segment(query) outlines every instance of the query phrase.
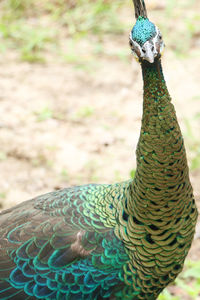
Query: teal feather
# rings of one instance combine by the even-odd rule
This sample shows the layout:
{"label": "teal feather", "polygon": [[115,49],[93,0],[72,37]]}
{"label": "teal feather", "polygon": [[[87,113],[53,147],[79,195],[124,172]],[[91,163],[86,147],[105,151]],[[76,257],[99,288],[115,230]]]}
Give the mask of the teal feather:
{"label": "teal feather", "polygon": [[144,43],[152,38],[156,35],[156,30],[155,25],[146,18],[142,17],[139,17],[136,23],[131,32],[132,36],[133,41],[134,40],[142,47]]}
{"label": "teal feather", "polygon": [[[120,285],[119,273],[123,273],[123,267],[128,259],[128,257],[122,243],[115,235],[111,226],[106,227],[99,219],[95,212],[95,206],[93,205],[94,195],[96,193],[103,198],[114,187],[107,185],[89,185],[87,186],[77,187],[54,192],[44,195],[24,203],[28,210],[26,210],[23,204],[18,205],[14,210],[10,209],[2,214],[3,219],[6,218],[8,222],[12,220],[14,228],[9,227],[9,233],[7,236],[12,255],[12,260],[7,262],[11,265],[8,269],[6,280],[11,284],[13,288],[4,288],[4,294],[5,300],[16,296],[17,290],[20,290],[20,298],[23,292],[38,299],[60,299],[60,294],[79,295],[77,299],[97,299],[96,291],[98,290],[102,297],[109,297],[112,293],[117,281]],[[79,250],[72,252],[72,245],[77,241],[77,233],[82,230],[80,237],[83,252],[86,251],[86,255]],[[76,199],[75,203],[79,208],[78,214],[73,201],[74,197]],[[4,281],[0,281],[0,287],[3,292]],[[89,211],[89,207],[93,207],[93,211]],[[1,231],[3,233],[3,226],[4,222],[3,220]],[[4,252],[5,258],[10,256]],[[23,214],[20,213],[23,206]]]}

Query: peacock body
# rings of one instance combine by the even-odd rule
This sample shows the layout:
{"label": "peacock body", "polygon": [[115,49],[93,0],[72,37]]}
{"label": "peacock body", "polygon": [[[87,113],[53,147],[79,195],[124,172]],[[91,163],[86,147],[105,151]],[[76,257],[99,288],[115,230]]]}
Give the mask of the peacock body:
{"label": "peacock body", "polygon": [[171,99],[167,89],[162,70],[160,56],[164,46],[161,34],[158,28],[148,20],[144,2],[134,0],[137,21],[130,35],[130,44],[133,52],[141,64],[144,86],[143,113],[141,131],[136,153],[137,163],[135,179],[111,185],[89,185],[74,187],[46,194],[25,202],[13,208],[3,211],[0,215],[0,299],[28,300],[37,299],[96,300],[104,299],[133,300],[154,300],[166,286],[170,282],[174,280],[182,268],[193,238],[197,216],[197,211],[194,200],[192,188],[189,178],[187,162],[183,140]]}

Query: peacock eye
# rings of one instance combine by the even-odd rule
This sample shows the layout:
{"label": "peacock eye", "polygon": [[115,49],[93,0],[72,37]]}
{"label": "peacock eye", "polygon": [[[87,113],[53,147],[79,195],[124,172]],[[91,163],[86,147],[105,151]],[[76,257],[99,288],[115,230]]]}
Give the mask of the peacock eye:
{"label": "peacock eye", "polygon": [[146,50],[144,49],[141,50],[143,51],[141,52],[146,53]]}
{"label": "peacock eye", "polygon": [[129,42],[130,47],[133,47],[133,43],[130,39]]}

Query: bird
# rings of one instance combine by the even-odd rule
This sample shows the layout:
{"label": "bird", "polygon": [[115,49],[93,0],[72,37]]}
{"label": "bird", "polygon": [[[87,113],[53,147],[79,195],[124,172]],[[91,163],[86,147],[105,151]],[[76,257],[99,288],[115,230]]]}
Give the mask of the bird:
{"label": "bird", "polygon": [[175,110],[168,91],[162,70],[161,59],[164,47],[164,42],[160,29],[147,18],[147,9],[143,0],[133,0],[135,11],[136,22],[131,31],[129,38],[129,43],[133,54],[141,67],[143,80],[143,111],[140,134],[136,152],[136,160],[137,164],[135,178],[112,184],[91,184],[72,187],[54,191],[24,202],[0,213],[0,299],[29,300],[37,299],[82,300],[101,300],[105,299],[120,300],[155,300],[165,287],[176,278],[182,269],[193,239],[197,217],[197,210],[189,177],[189,172],[183,138],[177,119]]}

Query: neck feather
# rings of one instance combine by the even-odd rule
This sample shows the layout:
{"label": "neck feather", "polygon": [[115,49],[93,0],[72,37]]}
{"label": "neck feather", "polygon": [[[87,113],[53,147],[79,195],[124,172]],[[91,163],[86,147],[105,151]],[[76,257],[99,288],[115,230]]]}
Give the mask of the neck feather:
{"label": "neck feather", "polygon": [[186,194],[191,193],[192,197],[192,188],[189,180],[187,163],[182,135],[178,124],[175,111],[168,91],[166,85],[163,74],[160,60],[156,60],[153,64],[146,62],[142,63],[142,69],[144,85],[144,91],[143,114],[140,136],[136,152],[137,160],[137,166],[136,175],[132,185],[133,197],[137,199],[136,201],[142,204],[143,208],[149,205],[156,207],[166,205],[166,202],[171,205],[175,201],[179,201],[182,194],[182,199],[188,199]]}

